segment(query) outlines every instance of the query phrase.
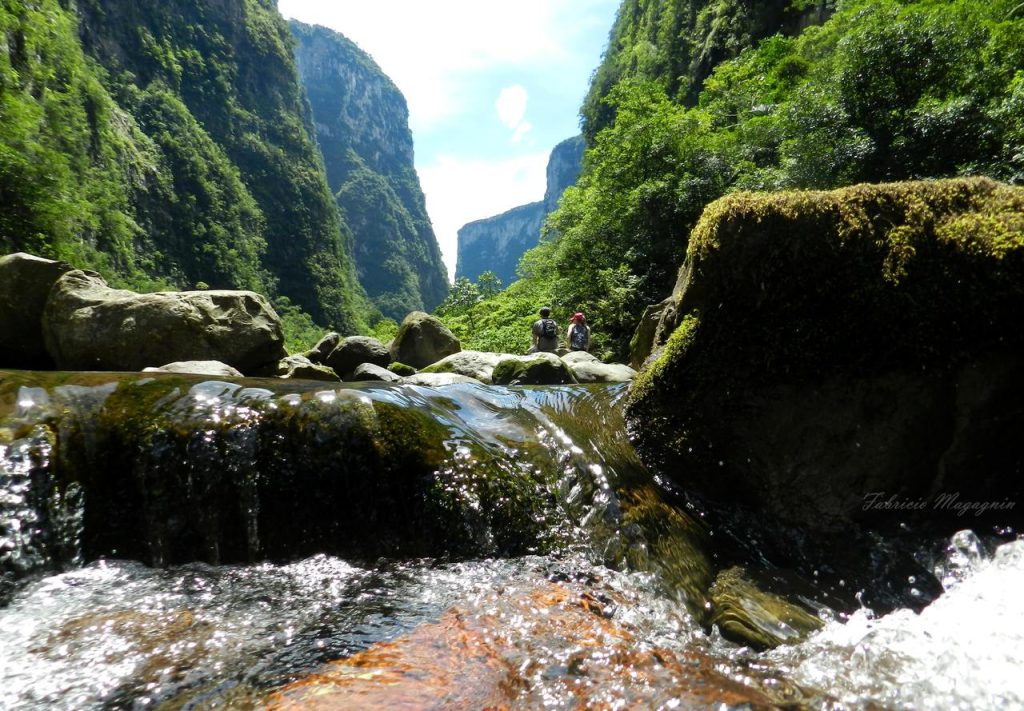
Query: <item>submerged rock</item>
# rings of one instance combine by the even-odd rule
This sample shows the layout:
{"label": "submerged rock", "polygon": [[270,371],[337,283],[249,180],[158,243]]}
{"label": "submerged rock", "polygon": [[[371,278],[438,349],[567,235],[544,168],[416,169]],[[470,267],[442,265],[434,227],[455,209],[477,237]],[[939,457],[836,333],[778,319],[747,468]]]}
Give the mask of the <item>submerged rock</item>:
{"label": "submerged rock", "polygon": [[391,359],[411,366],[418,369],[423,368],[461,350],[460,342],[438,318],[419,311],[406,315],[390,348]]}
{"label": "submerged rock", "polygon": [[0,367],[34,369],[43,369],[52,365],[52,360],[46,349],[42,328],[43,312],[52,287],[62,275],[73,268],[67,264],[19,252],[0,257]]}
{"label": "submerged rock", "polygon": [[174,361],[218,360],[247,373],[286,357],[280,319],[263,296],[247,291],[162,292],[145,294],[110,288],[99,276],[76,270],[65,274],[55,283],[44,311],[43,332],[48,351],[59,369],[136,371]]}
{"label": "submerged rock", "polygon": [[1024,424],[1024,256],[1024,190],[983,179],[855,186],[837,191],[731,195],[710,205],[694,230],[674,295],[675,329],[658,359],[635,380],[627,409],[631,432],[644,459],[688,488],[719,502],[745,504],[761,514],[818,530],[841,530],[852,522],[911,516],[916,510],[886,508],[884,502],[921,502],[916,513],[958,524],[954,511],[937,510],[938,497],[947,491],[971,502],[1020,500],[1024,454],[1018,443]]}
{"label": "submerged rock", "polygon": [[748,579],[741,568],[734,567],[720,572],[710,590],[711,608],[710,623],[718,627],[724,638],[762,650],[801,641],[809,634],[821,628],[824,623],[816,616],[776,595],[762,591]]}

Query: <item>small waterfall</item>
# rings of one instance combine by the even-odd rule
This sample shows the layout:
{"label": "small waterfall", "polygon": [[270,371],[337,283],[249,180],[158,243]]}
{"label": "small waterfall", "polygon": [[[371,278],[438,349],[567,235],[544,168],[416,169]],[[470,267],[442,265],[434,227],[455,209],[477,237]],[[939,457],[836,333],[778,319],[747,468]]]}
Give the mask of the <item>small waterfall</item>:
{"label": "small waterfall", "polygon": [[[903,585],[923,603],[885,615],[847,608],[838,593],[812,576],[797,579],[769,565],[754,540],[738,540],[734,521],[719,518],[714,530],[687,498],[642,465],[628,439],[621,412],[626,386],[496,387],[347,386],[141,374],[0,373],[0,708],[286,708],[319,700],[341,707],[506,705],[510,708],[783,706],[808,707],[1002,708],[1024,702],[1014,671],[1021,663],[1023,555],[1019,540],[995,549],[991,537],[963,531],[936,558],[921,549]],[[763,635],[789,637],[791,645],[760,653]],[[788,601],[761,588],[766,580],[792,592]]]}

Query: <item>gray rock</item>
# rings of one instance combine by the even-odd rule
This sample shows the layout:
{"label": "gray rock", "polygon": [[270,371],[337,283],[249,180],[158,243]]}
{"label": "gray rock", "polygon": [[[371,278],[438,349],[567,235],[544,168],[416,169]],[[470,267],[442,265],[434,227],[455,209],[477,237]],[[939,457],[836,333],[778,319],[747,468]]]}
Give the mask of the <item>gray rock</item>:
{"label": "gray rock", "polygon": [[453,373],[467,376],[486,384],[492,383],[492,376],[494,368],[500,360],[509,355],[490,352],[472,351],[460,351],[424,368],[421,372],[426,373]]}
{"label": "gray rock", "polygon": [[222,362],[214,360],[207,360],[203,361],[182,361],[170,363],[159,367],[145,367],[142,372],[160,372],[205,375],[220,377],[243,377],[242,373],[236,369]]}
{"label": "gray rock", "polygon": [[341,382],[339,377],[332,368],[312,362],[308,357],[301,355],[290,355],[278,362],[275,376],[282,379],[298,379],[334,382]]}
{"label": "gray rock", "polygon": [[332,368],[341,378],[347,378],[360,364],[369,363],[385,368],[389,365],[392,359],[388,350],[380,341],[372,337],[358,336],[352,336],[343,339],[337,346],[324,360],[324,364]]}
{"label": "gray rock", "polygon": [[573,367],[581,363],[599,363],[600,361],[597,357],[590,353],[585,351],[570,351],[561,356],[562,360]]}
{"label": "gray rock", "polygon": [[63,274],[72,269],[70,265],[20,252],[0,257],[0,367],[11,367],[33,369],[52,368],[52,360],[46,351],[41,324],[44,309],[51,287]]}
{"label": "gray rock", "polygon": [[43,316],[43,333],[47,349],[58,368],[70,370],[110,370],[139,371],[146,367],[174,361],[218,360],[247,373],[286,357],[280,319],[263,296],[246,291],[163,292],[144,294],[110,288],[100,277],[76,270],[64,274],[53,287]]}
{"label": "gray rock", "polygon": [[363,363],[356,367],[354,371],[348,376],[347,381],[351,382],[366,381],[395,382],[400,382],[404,379],[399,375],[391,371],[384,367],[371,363]]}
{"label": "gray rock", "polygon": [[615,363],[606,364],[595,360],[576,362],[570,366],[573,374],[579,383],[606,383],[631,382],[638,372],[627,365]]}
{"label": "gray rock", "polygon": [[537,353],[523,356],[515,356],[507,355],[495,366],[492,377],[494,384],[505,385],[547,385],[575,383],[576,381],[567,363],[553,353]]}
{"label": "gray rock", "polygon": [[327,358],[330,354],[339,344],[341,340],[341,336],[336,332],[329,332],[322,337],[313,348],[303,354],[311,362],[317,364],[324,364]]}
{"label": "gray rock", "polygon": [[423,368],[461,350],[460,342],[440,320],[426,313],[417,311],[408,314],[401,324],[399,331],[391,346],[390,354],[392,360],[398,361],[419,369]]}
{"label": "gray rock", "polygon": [[470,377],[454,373],[420,373],[402,378],[402,383],[430,387],[436,387],[462,383],[477,384],[483,384],[479,381]]}

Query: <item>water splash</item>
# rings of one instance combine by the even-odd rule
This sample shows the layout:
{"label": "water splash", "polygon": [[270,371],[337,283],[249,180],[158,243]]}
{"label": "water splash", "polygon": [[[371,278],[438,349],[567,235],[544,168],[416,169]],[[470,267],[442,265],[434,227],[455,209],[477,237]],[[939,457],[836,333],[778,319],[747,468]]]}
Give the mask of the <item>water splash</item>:
{"label": "water splash", "polygon": [[1002,544],[991,559],[983,559],[980,541],[972,531],[960,531],[951,539],[946,560],[939,566],[947,592],[918,614],[904,609],[877,619],[865,609],[854,613],[845,622],[835,621],[800,646],[779,649],[767,656],[796,682],[827,690],[850,709],[876,705],[886,708],[927,709],[999,709],[1024,707],[1024,679],[1019,672],[1024,666],[1024,595],[1024,539]]}

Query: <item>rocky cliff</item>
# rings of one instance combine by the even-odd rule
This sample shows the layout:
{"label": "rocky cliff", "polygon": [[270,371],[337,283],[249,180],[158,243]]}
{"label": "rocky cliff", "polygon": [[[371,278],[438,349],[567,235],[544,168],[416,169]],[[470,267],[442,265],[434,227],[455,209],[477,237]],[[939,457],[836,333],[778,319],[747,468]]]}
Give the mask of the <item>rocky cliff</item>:
{"label": "rocky cliff", "polygon": [[295,303],[322,325],[347,333],[364,329],[372,309],[357,279],[351,234],[333,199],[315,138],[312,116],[296,71],[291,33],[272,0],[177,0],[141,4],[118,0],[42,0],[36,3],[5,3],[0,9],[0,24],[4,29],[0,66],[0,251],[26,251],[100,271],[112,284],[136,289],[243,288],[271,296],[280,310],[303,318],[288,302]]}
{"label": "rocky cliff", "polygon": [[299,73],[310,102],[330,187],[353,233],[354,251],[360,280],[374,304],[386,315],[399,320],[411,311],[432,310],[447,294],[447,275],[425,206],[425,201],[413,163],[413,143],[406,102],[399,90],[364,51],[348,39],[334,31],[293,21],[289,24],[296,41],[296,56]]}
{"label": "rocky cliff", "polygon": [[543,200],[514,208],[502,214],[469,223],[459,230],[456,278],[463,277],[475,280],[484,271],[492,271],[506,285],[517,279],[515,269],[523,253],[538,244],[544,218],[558,207],[558,202],[565,190],[574,183],[580,171],[584,147],[582,136],[577,136],[559,143],[552,151],[546,169],[546,190]]}

